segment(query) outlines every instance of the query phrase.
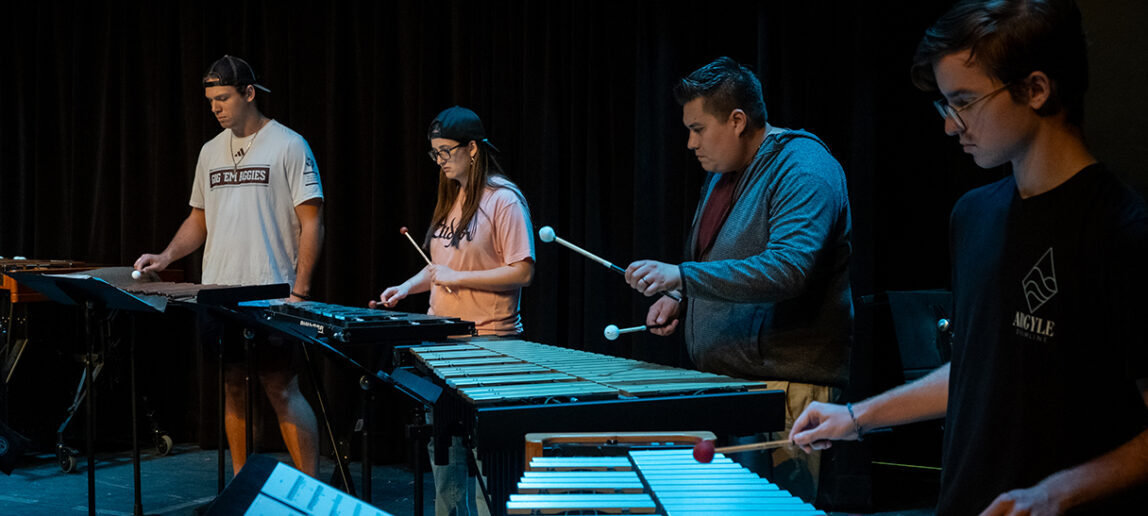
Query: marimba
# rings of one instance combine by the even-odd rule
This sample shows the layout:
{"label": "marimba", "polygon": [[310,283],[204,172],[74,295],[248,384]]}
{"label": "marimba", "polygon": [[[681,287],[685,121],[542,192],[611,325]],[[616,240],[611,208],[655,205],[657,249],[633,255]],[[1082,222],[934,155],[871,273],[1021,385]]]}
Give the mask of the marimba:
{"label": "marimba", "polygon": [[523,440],[528,432],[666,431],[689,428],[729,435],[745,435],[782,430],[784,421],[784,392],[765,390],[763,383],[525,341],[476,339],[465,343],[409,348],[416,360],[414,368],[444,386],[444,393],[434,405],[436,463],[444,464],[452,435],[464,435],[474,445],[488,481],[493,510],[498,513],[524,467]]}
{"label": "marimba", "polygon": [[21,285],[4,272],[35,272],[58,273],[77,272],[91,269],[93,266],[78,261],[68,260],[4,259],[0,259],[0,290],[6,290],[11,304],[27,302],[44,301],[46,297],[32,289]]}
{"label": "marimba", "polygon": [[257,285],[243,286],[160,281],[156,282],[133,282],[129,280],[113,281],[109,279],[110,283],[127,292],[140,296],[163,298],[170,301],[186,304],[199,304],[211,306],[234,306],[242,302],[258,300],[285,298],[289,293],[290,287],[286,284]]}
{"label": "marimba", "polygon": [[667,516],[726,515],[813,516],[826,514],[718,453],[712,462],[703,464],[694,460],[690,449],[648,450],[633,450],[623,456],[593,457],[535,457],[517,485],[518,494],[512,494],[506,505],[507,514],[662,514]]}
{"label": "marimba", "polygon": [[[12,356],[0,356],[5,366],[16,365],[14,357],[18,356],[28,339],[33,318],[29,314],[27,303],[45,301],[47,297],[32,289],[19,283],[6,272],[73,272],[87,270],[92,267],[82,262],[69,260],[0,259],[0,315],[0,333],[4,338],[2,349],[9,352]],[[4,374],[0,387],[0,391],[4,389],[9,378]],[[0,399],[6,399],[5,395],[1,391]],[[7,407],[0,407],[7,412]],[[4,373],[9,373],[5,368]]]}

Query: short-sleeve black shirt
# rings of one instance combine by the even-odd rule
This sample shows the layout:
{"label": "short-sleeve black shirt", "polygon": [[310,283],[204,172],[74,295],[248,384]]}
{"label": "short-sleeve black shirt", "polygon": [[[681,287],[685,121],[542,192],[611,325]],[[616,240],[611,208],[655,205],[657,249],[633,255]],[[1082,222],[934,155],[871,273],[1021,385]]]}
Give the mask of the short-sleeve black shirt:
{"label": "short-sleeve black shirt", "polygon": [[[946,422],[941,496],[937,514],[978,514],[998,495],[1011,489],[1031,487],[1052,473],[1085,462],[1119,446],[1145,429],[1148,413],[1134,380],[1148,377],[1148,342],[1142,321],[1148,321],[1148,212],[1142,199],[1100,165],[1092,165],[1047,193],[1022,200],[1012,177],[969,192],[956,204],[951,219],[955,335]],[[1131,493],[1108,504],[1144,504],[1143,493]]]}

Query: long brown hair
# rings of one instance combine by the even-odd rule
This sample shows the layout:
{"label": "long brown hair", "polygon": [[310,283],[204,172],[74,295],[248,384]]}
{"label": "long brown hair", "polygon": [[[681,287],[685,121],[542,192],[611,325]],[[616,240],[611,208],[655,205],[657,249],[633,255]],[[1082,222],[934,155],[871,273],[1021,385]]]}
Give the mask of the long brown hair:
{"label": "long brown hair", "polygon": [[[526,208],[525,200],[517,188],[505,175],[497,160],[484,143],[471,140],[478,148],[467,171],[466,194],[458,224],[454,231],[449,245],[457,248],[463,235],[473,238],[470,230],[473,225],[484,190],[488,187],[506,187],[514,191]],[[445,225],[461,189],[460,184],[456,181],[448,179],[440,167],[436,203],[431,222],[425,237],[423,246],[429,250],[431,239],[439,227]]]}

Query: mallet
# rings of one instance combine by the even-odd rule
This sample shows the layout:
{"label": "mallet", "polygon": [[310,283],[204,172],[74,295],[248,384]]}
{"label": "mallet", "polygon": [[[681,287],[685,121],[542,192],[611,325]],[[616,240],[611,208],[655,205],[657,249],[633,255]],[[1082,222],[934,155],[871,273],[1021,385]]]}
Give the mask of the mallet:
{"label": "mallet", "polygon": [[[546,226],[539,229],[539,238],[545,243],[556,242],[614,271],[624,275],[625,270],[612,263],[585,250],[576,245],[557,236],[552,227]],[[671,292],[663,291],[658,293],[680,302],[681,297]]]}
{"label": "mallet", "polygon": [[621,328],[611,323],[610,325],[606,326],[603,333],[606,339],[612,341],[617,339],[622,334],[646,331],[650,329],[665,327],[665,324],[650,326],[645,325],[625,328]]}
{"label": "mallet", "polygon": [[742,445],[715,448],[713,441],[707,440],[700,441],[693,447],[693,456],[698,462],[705,463],[711,462],[715,453],[734,453],[748,451],[773,449],[793,444],[791,440],[781,440],[761,442]]}

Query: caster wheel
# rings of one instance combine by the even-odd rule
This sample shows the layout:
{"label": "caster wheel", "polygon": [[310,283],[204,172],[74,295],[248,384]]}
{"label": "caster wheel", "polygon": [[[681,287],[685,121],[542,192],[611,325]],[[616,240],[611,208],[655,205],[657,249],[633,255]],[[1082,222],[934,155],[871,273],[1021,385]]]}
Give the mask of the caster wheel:
{"label": "caster wheel", "polygon": [[78,451],[67,447],[63,445],[58,445],[56,451],[58,464],[61,470],[65,473],[71,473],[76,470],[78,462],[76,458]]}
{"label": "caster wheel", "polygon": [[173,447],[173,440],[168,434],[157,434],[154,439],[154,441],[156,452],[159,456],[165,456],[169,454]]}

